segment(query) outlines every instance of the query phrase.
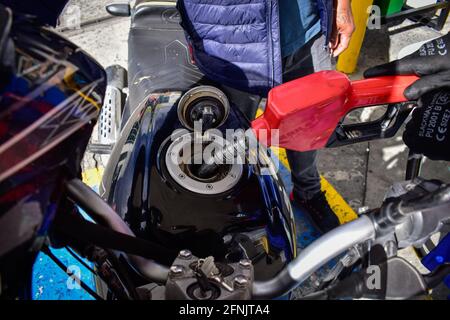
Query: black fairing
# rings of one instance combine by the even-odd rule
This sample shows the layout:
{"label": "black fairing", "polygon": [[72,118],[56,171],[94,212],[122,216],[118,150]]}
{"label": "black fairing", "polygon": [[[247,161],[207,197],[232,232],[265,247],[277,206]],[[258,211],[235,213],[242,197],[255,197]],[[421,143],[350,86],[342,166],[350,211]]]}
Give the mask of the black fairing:
{"label": "black fairing", "polygon": [[30,16],[13,15],[10,10],[0,6],[2,19],[8,12],[10,17],[10,29],[1,36],[6,49],[2,51],[2,65],[6,60],[8,73],[2,73],[2,82],[0,88],[0,284],[1,298],[30,298],[30,282],[32,265],[37,254],[49,233],[55,215],[61,212],[59,206],[62,200],[64,181],[81,176],[80,163],[91,135],[102,103],[106,85],[106,78],[103,68],[83,51],[56,33],[36,23]]}
{"label": "black fairing", "polygon": [[[177,105],[182,94],[192,87],[204,84],[210,84],[190,61],[183,33],[179,25],[178,16],[175,6],[155,5],[150,2],[135,8],[129,40],[129,77],[130,93],[128,110],[130,115],[123,127],[121,137],[116,144],[105,171],[100,193],[129,225],[138,236],[156,241],[172,249],[190,249],[196,255],[202,257],[213,255],[220,260],[238,260],[247,256],[255,262],[257,279],[269,278],[278,272],[284,264],[295,256],[295,226],[289,199],[278,175],[260,175],[258,165],[244,165],[243,176],[237,185],[228,192],[216,195],[200,195],[184,189],[170,179],[163,160],[168,143],[174,130],[183,128],[177,116]],[[233,128],[248,128],[248,122],[233,105],[228,120],[218,129]]]}

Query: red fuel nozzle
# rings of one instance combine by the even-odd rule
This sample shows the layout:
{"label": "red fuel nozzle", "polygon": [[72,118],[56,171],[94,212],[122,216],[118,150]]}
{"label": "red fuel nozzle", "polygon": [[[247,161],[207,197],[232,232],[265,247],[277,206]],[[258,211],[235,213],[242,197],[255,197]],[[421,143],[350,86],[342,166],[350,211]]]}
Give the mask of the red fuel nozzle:
{"label": "red fuel nozzle", "polygon": [[390,76],[360,80],[351,82],[345,74],[335,71],[323,71],[288,82],[272,89],[269,94],[264,114],[252,122],[252,127],[259,140],[263,133],[265,137],[271,137],[271,130],[279,129],[279,138],[278,143],[270,140],[268,144],[299,151],[315,150],[325,147],[338,124],[345,115],[353,109],[370,106],[396,103],[409,101],[403,95],[404,90],[419,78],[415,76]]}

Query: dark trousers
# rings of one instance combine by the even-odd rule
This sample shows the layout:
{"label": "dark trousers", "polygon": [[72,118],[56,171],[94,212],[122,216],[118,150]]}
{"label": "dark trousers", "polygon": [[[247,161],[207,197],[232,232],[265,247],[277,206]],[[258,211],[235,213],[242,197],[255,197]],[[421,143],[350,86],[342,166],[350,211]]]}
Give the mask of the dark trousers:
{"label": "dark trousers", "polygon": [[[293,54],[284,58],[282,62],[283,66],[283,81],[285,82],[323,70],[330,70],[333,68],[327,44],[323,35],[318,35]],[[317,151],[297,152],[298,151],[287,150],[287,156],[291,170],[292,180],[294,187],[293,191],[296,196],[301,199],[310,199],[321,190],[320,180],[320,176],[317,169]],[[246,117],[250,120],[254,119],[262,97],[256,95],[252,95],[226,86],[224,90],[233,104],[239,107]]]}

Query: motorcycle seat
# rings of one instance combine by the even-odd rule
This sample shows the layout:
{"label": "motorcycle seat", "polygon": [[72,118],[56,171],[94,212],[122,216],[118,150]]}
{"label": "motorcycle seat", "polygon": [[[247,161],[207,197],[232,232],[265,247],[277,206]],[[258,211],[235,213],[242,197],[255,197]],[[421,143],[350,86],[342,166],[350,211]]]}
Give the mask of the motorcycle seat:
{"label": "motorcycle seat", "polygon": [[131,28],[128,41],[129,49],[129,64],[128,73],[130,96],[130,105],[136,107],[148,94],[160,91],[185,91],[199,83],[204,76],[191,61],[184,33],[179,23],[180,17],[175,5],[177,1],[140,1],[136,2],[131,21]]}

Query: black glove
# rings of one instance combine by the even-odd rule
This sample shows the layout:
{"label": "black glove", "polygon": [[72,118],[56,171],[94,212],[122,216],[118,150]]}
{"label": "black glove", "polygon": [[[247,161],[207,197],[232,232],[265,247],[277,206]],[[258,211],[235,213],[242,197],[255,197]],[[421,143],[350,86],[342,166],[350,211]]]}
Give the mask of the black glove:
{"label": "black glove", "polygon": [[433,160],[441,160],[450,161],[450,90],[441,90],[425,93],[419,101],[419,107],[413,111],[412,118],[407,124],[403,137],[405,144],[415,153],[424,155]]}
{"label": "black glove", "polygon": [[389,63],[377,66],[366,70],[364,74],[365,77],[372,77],[388,75],[408,75],[415,74],[421,78],[406,89],[404,93],[407,98],[411,100],[416,100],[425,93],[440,88],[450,88],[450,33],[442,37],[428,42],[421,46],[419,50],[401,59],[393,61]]}

